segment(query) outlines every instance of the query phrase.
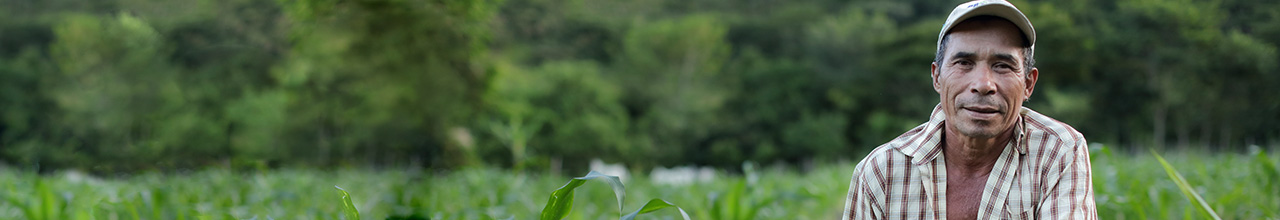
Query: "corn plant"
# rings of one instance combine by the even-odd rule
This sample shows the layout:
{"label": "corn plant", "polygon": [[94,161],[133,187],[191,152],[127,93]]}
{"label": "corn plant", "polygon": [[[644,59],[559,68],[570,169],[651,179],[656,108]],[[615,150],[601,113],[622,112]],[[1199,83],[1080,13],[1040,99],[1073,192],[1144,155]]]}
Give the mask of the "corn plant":
{"label": "corn plant", "polygon": [[724,191],[718,190],[708,195],[708,202],[710,207],[708,219],[734,220],[756,219],[759,212],[779,198],[777,194],[768,193],[759,195],[753,193],[759,178],[755,163],[743,163],[744,179],[739,179]]}
{"label": "corn plant", "polygon": [[[617,200],[619,214],[623,211],[623,203],[625,196],[625,188],[617,176],[605,175],[595,171],[590,171],[586,176],[574,178],[560,188],[552,192],[549,198],[546,206],[541,213],[541,220],[559,220],[567,216],[572,207],[574,196],[574,190],[585,183],[587,180],[596,179],[603,180],[611,186]],[[621,220],[633,220],[637,215],[656,211],[670,207],[677,209],[685,220],[690,220],[689,215],[681,208],[667,201],[660,199],[652,199],[641,208],[628,214],[619,216]]]}
{"label": "corn plant", "polygon": [[[726,175],[709,181],[678,185],[654,184],[641,176],[625,185],[625,193],[661,199],[625,201],[622,183],[600,174],[590,174],[565,182],[566,178],[517,172],[507,169],[486,167],[437,172],[398,170],[343,169],[337,170],[293,169],[266,170],[259,173],[242,173],[219,168],[184,173],[149,173],[112,177],[97,177],[62,173],[38,174],[34,171],[0,166],[0,219],[38,220],[147,219],[197,220],[246,219],[345,219],[412,220],[519,219],[542,218],[543,212],[550,219],[630,219],[679,204],[678,211],[698,219],[838,219],[854,164],[846,163],[819,164],[804,172],[782,166],[757,171],[744,166],[744,175]],[[1090,149],[1098,214],[1101,219],[1212,219],[1214,214],[1223,219],[1279,219],[1280,209],[1280,158],[1259,148],[1246,154],[1192,149],[1163,151],[1158,154],[1097,145]],[[549,199],[546,191],[529,189],[558,189]],[[606,183],[594,186],[583,181]],[[570,192],[593,196],[572,196]],[[620,186],[610,194],[613,184]]]}
{"label": "corn plant", "polygon": [[37,176],[32,178],[35,185],[35,192],[38,198],[27,200],[17,197],[20,194],[9,188],[10,193],[6,194],[5,198],[9,203],[20,207],[23,214],[33,219],[61,219],[60,215],[63,209],[65,209],[65,205],[60,198],[54,196],[53,191],[49,186],[49,182]]}
{"label": "corn plant", "polygon": [[1161,156],[1153,151],[1152,153],[1160,163],[1170,178],[1178,187],[1187,199],[1194,204],[1198,205],[1206,214],[1216,220],[1222,220],[1215,211],[1214,211],[1177,170],[1171,165]]}
{"label": "corn plant", "polygon": [[748,192],[748,183],[744,180],[740,180],[730,189],[722,194],[717,193],[710,195],[708,201],[711,205],[710,215],[712,219],[738,220],[739,219],[756,219],[758,213],[765,206],[773,202],[778,197],[771,195],[760,198],[752,198]]}

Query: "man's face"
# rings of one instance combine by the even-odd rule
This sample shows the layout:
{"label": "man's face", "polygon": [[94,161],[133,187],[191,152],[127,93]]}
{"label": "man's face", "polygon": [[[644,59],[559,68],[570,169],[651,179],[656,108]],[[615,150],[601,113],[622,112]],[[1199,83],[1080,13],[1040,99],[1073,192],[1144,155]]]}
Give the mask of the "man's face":
{"label": "man's face", "polygon": [[954,27],[948,38],[943,63],[933,63],[932,68],[933,86],[940,96],[941,105],[947,117],[947,125],[949,129],[971,138],[993,138],[1011,129],[1020,114],[1021,103],[1031,95],[1039,70],[1026,71],[1022,65],[1022,48],[1023,40],[1019,29],[1009,21],[1001,19],[970,19]]}

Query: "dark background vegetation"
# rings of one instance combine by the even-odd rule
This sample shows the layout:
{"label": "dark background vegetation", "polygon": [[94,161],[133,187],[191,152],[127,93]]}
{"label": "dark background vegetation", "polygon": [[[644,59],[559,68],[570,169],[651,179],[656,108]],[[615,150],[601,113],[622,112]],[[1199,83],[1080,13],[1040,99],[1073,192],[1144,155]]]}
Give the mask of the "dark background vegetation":
{"label": "dark background vegetation", "polygon": [[[857,160],[864,152],[923,122],[937,101],[928,74],[942,20],[959,1],[923,0],[747,0],[743,1],[627,0],[310,0],[70,1],[0,0],[0,161],[14,167],[73,168],[106,173],[217,167],[253,167],[420,166],[441,170],[478,165],[542,170],[552,167],[581,170],[590,157],[630,164],[635,168],[691,164],[733,168],[745,161],[802,164],[812,161]],[[1280,135],[1280,78],[1276,48],[1280,43],[1280,2],[1242,0],[1050,0],[1013,2],[1031,19],[1039,35],[1036,53],[1041,81],[1027,106],[1075,126],[1091,141],[1129,149],[1168,147],[1233,150],[1252,145],[1275,146]]]}

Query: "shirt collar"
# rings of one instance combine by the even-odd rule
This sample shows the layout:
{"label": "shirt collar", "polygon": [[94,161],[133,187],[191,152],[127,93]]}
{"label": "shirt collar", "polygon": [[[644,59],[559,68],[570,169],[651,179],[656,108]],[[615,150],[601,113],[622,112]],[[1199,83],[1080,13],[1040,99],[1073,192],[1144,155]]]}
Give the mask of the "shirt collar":
{"label": "shirt collar", "polygon": [[[923,131],[914,134],[906,139],[913,140],[904,145],[898,146],[900,151],[912,157],[912,163],[919,165],[932,160],[941,154],[941,145],[944,141],[942,135],[944,131],[944,127],[946,116],[939,103],[933,110],[927,123],[922,127]],[[1028,113],[1032,112],[1029,108],[1021,107],[1020,115],[1014,125],[1016,134],[1011,143],[1005,146],[1012,145],[1018,154],[1027,154],[1028,148],[1025,137],[1026,132],[1025,119]]]}

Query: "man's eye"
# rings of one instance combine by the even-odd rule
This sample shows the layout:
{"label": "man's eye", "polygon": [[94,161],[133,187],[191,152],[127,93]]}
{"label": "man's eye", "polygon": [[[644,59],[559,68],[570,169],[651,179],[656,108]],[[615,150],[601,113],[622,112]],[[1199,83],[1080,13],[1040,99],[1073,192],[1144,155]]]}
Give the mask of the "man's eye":
{"label": "man's eye", "polygon": [[999,63],[994,66],[995,69],[1004,70],[1012,70],[1013,68],[1012,66],[1004,63]]}
{"label": "man's eye", "polygon": [[962,65],[967,66],[972,65],[974,64],[970,61],[966,60],[959,60],[954,62],[956,63],[954,64],[958,65]]}

